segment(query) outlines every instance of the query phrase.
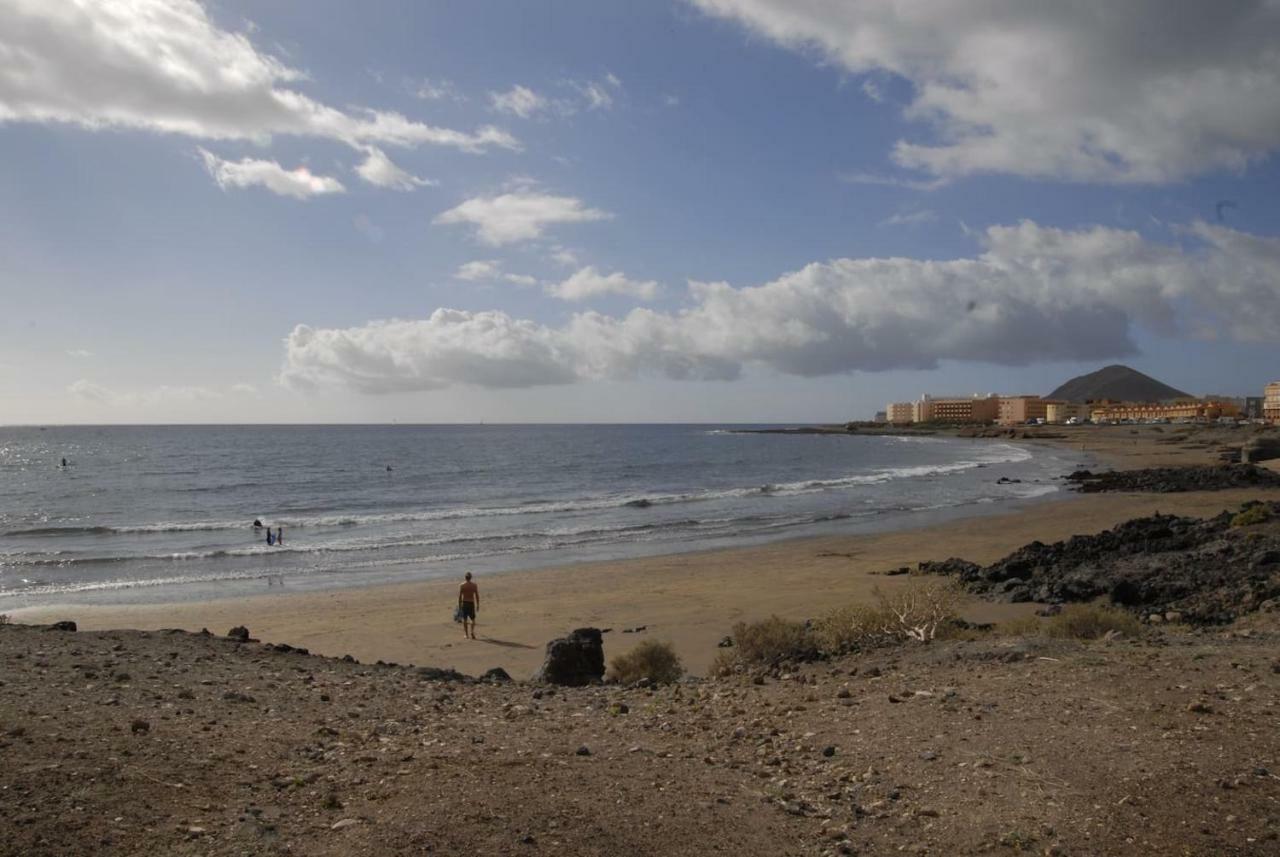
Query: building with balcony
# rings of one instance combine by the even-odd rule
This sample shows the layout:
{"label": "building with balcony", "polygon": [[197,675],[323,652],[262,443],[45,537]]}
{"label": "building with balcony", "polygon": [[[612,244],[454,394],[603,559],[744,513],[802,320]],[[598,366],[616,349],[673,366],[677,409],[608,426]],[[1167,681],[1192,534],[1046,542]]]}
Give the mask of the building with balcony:
{"label": "building with balcony", "polygon": [[1032,395],[1020,395],[1018,396],[1004,396],[999,398],[997,422],[1003,425],[1017,425],[1036,420],[1043,420],[1047,422],[1052,422],[1048,416],[1048,408],[1054,404],[1064,404],[1056,400],[1046,399]]}
{"label": "building with balcony", "polygon": [[1264,389],[1263,406],[1263,418],[1272,423],[1280,423],[1280,381],[1269,383]]}
{"label": "building with balcony", "polygon": [[[1143,422],[1157,420],[1188,421],[1210,421],[1225,417],[1233,418],[1240,416],[1240,408],[1233,403],[1217,401],[1189,399],[1169,402],[1106,402],[1092,403],[1091,416],[1094,422]],[[1277,419],[1280,419],[1280,382],[1274,385],[1277,389]]]}

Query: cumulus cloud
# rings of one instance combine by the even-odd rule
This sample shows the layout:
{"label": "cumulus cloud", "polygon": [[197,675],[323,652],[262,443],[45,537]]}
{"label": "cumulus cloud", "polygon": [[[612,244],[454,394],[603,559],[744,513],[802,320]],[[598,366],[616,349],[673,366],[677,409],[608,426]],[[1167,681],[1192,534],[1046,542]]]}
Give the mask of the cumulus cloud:
{"label": "cumulus cloud", "polygon": [[1058,0],[986,0],[976,4],[895,0],[873,3],[838,3],[827,0],[689,0],[707,13],[736,21],[783,45],[812,52],[854,74],[891,73],[912,82],[915,94],[904,115],[936,129],[931,139],[898,141],[892,153],[897,164],[944,178],[987,172],[1091,182],[1167,182],[1215,169],[1239,170],[1280,147],[1280,51],[1280,5],[1270,2],[1228,3],[1169,3],[1162,0],[1063,3]]}
{"label": "cumulus cloud", "polygon": [[380,321],[345,329],[296,328],[287,338],[282,382],[302,388],[337,386],[366,392],[390,392],[464,385],[515,387],[656,375],[672,378],[733,379],[749,364],[799,376],[937,366],[942,359],[1009,364],[1122,357],[1134,353],[1133,330],[1139,326],[1156,335],[1182,335],[1207,330],[1242,341],[1277,342],[1280,329],[1280,240],[1197,222],[1186,229],[1187,247],[1149,241],[1134,232],[1099,227],[1066,231],[1026,222],[987,229],[983,251],[975,256],[945,261],[886,258],[841,259],[809,265],[763,285],[737,289],[726,283],[691,283],[692,306],[676,313],[637,308],[620,317],[584,311],[558,327],[497,313],[439,309],[427,319]]}
{"label": "cumulus cloud", "polygon": [[481,242],[495,246],[539,238],[548,227],[559,224],[597,221],[613,217],[609,213],[586,206],[582,200],[572,197],[547,194],[531,188],[521,188],[498,196],[472,198],[437,216],[433,222],[437,224],[467,224],[475,227],[477,237]]}
{"label": "cumulus cloud", "polygon": [[554,297],[569,301],[581,301],[600,296],[613,294],[651,300],[658,295],[658,284],[654,281],[640,281],[629,279],[621,272],[616,272],[606,275],[599,272],[592,266],[585,266],[561,282],[547,286],[546,292]]}
{"label": "cumulus cloud", "polygon": [[490,92],[490,103],[494,110],[527,119],[550,108],[552,103],[545,97],[527,87],[517,84],[505,92]]}
{"label": "cumulus cloud", "polygon": [[462,264],[454,274],[454,278],[466,281],[474,281],[491,280],[499,275],[501,267],[500,262],[493,260],[475,260]]}
{"label": "cumulus cloud", "polygon": [[372,145],[418,146],[431,143],[477,153],[491,147],[518,148],[518,143],[509,133],[490,126],[467,132],[420,123],[395,112],[359,107],[340,110],[302,93],[296,85],[305,75],[256,48],[246,34],[220,29],[197,0],[96,0],[92,2],[47,2],[43,0],[11,0],[0,4],[0,122],[65,123],[90,129],[127,128],[213,140],[247,140],[263,142],[277,134],[336,140],[357,147]]}
{"label": "cumulus cloud", "polygon": [[367,147],[367,158],[355,169],[361,178],[367,182],[376,186],[401,191],[410,191],[419,187],[433,186],[436,182],[419,178],[400,168],[378,147]]}
{"label": "cumulus cloud", "polygon": [[200,154],[209,173],[223,190],[255,186],[262,186],[274,193],[299,199],[307,199],[315,196],[344,192],[344,186],[334,178],[312,174],[305,166],[290,170],[273,161],[245,158],[235,162],[222,159],[204,149],[199,149]]}
{"label": "cumulus cloud", "polygon": [[453,275],[456,279],[474,282],[491,282],[499,280],[522,286],[537,285],[537,279],[531,276],[504,272],[501,263],[496,260],[476,260],[462,264]]}

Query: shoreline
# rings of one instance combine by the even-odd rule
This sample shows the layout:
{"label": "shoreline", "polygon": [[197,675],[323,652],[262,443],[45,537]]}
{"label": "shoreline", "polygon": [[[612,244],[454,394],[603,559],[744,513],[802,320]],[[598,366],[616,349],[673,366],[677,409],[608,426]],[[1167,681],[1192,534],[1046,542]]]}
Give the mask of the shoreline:
{"label": "shoreline", "polygon": [[[670,640],[693,674],[703,674],[734,622],[778,616],[807,619],[837,604],[871,600],[877,589],[890,592],[906,579],[879,574],[888,569],[956,556],[976,562],[991,562],[1033,540],[1052,541],[1104,529],[1154,511],[1206,517],[1268,493],[1253,488],[1219,492],[1083,495],[1063,492],[992,513],[867,534],[808,535],[742,547],[714,548],[625,559],[580,562],[477,576],[482,592],[478,642],[465,642],[451,617],[457,582],[452,579],[367,584],[352,588],[242,595],[175,604],[59,605],[10,610],[13,620],[41,624],[70,618],[86,630],[179,628],[223,633],[240,624],[261,640],[305,647],[318,654],[453,668],[475,675],[499,665],[517,678],[526,677],[540,664],[546,642],[582,625],[613,629],[605,638],[609,658],[648,638]],[[1061,447],[1081,443],[1084,451],[1102,464],[1120,468],[1205,462],[1206,448],[1171,450],[1145,437],[1093,429],[1085,436],[1039,441]],[[973,601],[963,611],[972,621],[1000,621],[1027,615],[1035,606]]]}

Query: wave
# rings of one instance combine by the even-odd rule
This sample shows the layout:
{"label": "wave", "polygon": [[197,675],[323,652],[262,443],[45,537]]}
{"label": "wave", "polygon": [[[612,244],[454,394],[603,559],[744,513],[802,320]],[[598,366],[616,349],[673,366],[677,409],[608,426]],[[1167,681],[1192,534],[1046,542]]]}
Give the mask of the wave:
{"label": "wave", "polygon": [[[272,518],[268,524],[288,529],[331,528],[545,514],[568,514],[616,509],[646,509],[651,507],[761,496],[787,496],[881,484],[898,480],[943,476],[998,464],[1013,464],[1032,458],[1031,451],[1009,444],[996,444],[983,450],[986,454],[970,459],[944,464],[915,465],[886,468],[840,477],[676,493],[589,497],[560,500],[528,500],[505,506],[467,506],[442,509],[372,513],[339,513]],[[3,535],[21,537],[59,537],[97,535],[136,535],[193,532],[246,532],[250,528],[244,519],[203,521],[163,521],[150,523],[118,525],[54,525],[8,530]]]}

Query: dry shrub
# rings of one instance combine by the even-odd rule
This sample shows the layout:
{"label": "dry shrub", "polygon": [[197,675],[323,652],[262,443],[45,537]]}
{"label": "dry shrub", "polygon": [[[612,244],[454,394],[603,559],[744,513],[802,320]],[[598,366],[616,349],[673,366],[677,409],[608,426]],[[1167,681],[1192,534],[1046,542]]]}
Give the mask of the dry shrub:
{"label": "dry shrub", "polygon": [[1249,526],[1264,523],[1271,519],[1270,511],[1266,505],[1259,503],[1247,507],[1232,517],[1231,527],[1236,528]]}
{"label": "dry shrub", "polygon": [[748,663],[770,664],[791,661],[813,660],[818,654],[816,642],[804,623],[780,618],[775,615],[765,620],[752,623],[738,623],[733,627],[732,634],[736,659]]}
{"label": "dry shrub", "polygon": [[6,614],[0,614],[0,625],[6,625],[10,623],[10,617]]}
{"label": "dry shrub", "polygon": [[614,657],[610,663],[610,674],[615,681],[625,684],[630,684],[645,678],[657,684],[666,684],[676,682],[684,673],[684,669],[671,644],[665,641],[645,640],[626,653]]}
{"label": "dry shrub", "polygon": [[831,610],[814,623],[814,635],[822,651],[831,654],[844,654],[889,641],[890,636],[886,630],[895,619],[885,608],[862,604],[851,604]]}
{"label": "dry shrub", "polygon": [[1043,636],[1056,638],[1088,640],[1100,639],[1110,631],[1132,637],[1140,634],[1143,629],[1141,622],[1134,616],[1122,609],[1103,603],[1067,604],[1060,613],[1043,621],[1030,617],[1002,624],[1001,629],[1005,634],[1015,636]]}
{"label": "dry shrub", "polygon": [[913,580],[910,584],[887,595],[877,590],[878,611],[884,614],[884,634],[901,639],[927,643],[938,637],[956,617],[957,609],[961,594],[958,584],[953,581],[926,580]]}

